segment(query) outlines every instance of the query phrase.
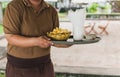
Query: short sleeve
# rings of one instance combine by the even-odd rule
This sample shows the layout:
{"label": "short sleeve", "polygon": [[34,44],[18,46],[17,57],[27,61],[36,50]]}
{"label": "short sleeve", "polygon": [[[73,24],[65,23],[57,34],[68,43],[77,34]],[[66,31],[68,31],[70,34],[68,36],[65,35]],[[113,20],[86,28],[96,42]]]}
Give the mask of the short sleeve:
{"label": "short sleeve", "polygon": [[54,9],[53,12],[53,24],[54,28],[57,27],[59,27],[59,20],[57,11]]}
{"label": "short sleeve", "polygon": [[14,6],[9,4],[6,9],[5,12],[4,16],[3,21],[4,30],[5,34],[20,34],[21,18],[20,13],[21,13],[20,10],[19,11],[17,6]]}

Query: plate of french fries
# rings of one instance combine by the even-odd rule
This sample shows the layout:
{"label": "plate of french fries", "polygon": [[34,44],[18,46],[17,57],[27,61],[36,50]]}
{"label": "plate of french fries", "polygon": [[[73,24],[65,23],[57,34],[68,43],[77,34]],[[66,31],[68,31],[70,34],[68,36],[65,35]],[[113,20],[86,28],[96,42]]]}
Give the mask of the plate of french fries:
{"label": "plate of french fries", "polygon": [[52,30],[54,31],[48,32],[47,31],[47,36],[53,39],[54,40],[63,41],[64,39],[64,41],[68,39],[71,35],[71,31],[69,31],[69,30],[56,27],[56,28]]}

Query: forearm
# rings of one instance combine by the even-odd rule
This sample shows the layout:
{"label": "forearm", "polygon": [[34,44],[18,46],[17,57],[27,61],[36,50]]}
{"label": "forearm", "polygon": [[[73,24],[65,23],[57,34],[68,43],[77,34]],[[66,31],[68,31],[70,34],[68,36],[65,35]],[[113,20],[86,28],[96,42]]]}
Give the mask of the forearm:
{"label": "forearm", "polygon": [[38,43],[37,37],[29,37],[31,38],[27,37],[26,37],[18,35],[6,34],[6,38],[9,44],[22,47],[30,47],[37,46],[37,41]]}

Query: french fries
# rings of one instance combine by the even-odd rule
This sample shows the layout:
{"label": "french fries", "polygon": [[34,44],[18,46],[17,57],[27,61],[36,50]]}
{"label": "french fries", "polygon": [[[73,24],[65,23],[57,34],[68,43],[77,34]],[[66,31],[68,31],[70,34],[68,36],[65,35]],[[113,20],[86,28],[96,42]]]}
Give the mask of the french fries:
{"label": "french fries", "polygon": [[55,29],[52,30],[54,31],[47,33],[48,36],[55,40],[66,40],[70,37],[71,33],[71,32],[66,29],[64,29],[56,27]]}

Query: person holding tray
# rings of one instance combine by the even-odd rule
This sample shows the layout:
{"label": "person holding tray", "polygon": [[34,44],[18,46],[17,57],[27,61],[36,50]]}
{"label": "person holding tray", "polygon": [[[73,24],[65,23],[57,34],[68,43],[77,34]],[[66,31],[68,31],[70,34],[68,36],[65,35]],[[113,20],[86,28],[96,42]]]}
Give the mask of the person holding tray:
{"label": "person holding tray", "polygon": [[12,0],[8,5],[5,11],[4,18],[3,22],[5,35],[8,42],[7,55],[6,75],[6,77],[53,77],[55,76],[54,73],[53,65],[51,61],[50,54],[50,48],[51,46],[62,47],[68,47],[71,45],[57,45],[52,43],[49,38],[45,37],[46,33],[52,31],[54,28],[59,26],[59,24],[57,12],[54,8],[43,0]]}

